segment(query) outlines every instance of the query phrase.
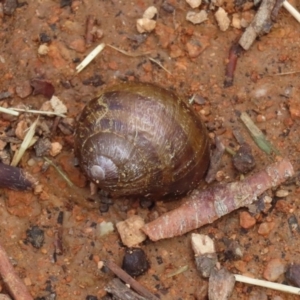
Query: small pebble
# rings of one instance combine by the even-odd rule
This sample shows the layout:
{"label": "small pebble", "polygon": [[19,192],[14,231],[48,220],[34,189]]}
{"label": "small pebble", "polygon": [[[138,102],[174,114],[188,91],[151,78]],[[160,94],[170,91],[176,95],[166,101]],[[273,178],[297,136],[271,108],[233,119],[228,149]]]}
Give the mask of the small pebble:
{"label": "small pebble", "polygon": [[169,13],[173,13],[175,10],[174,6],[169,3],[167,2],[169,1],[164,1],[161,6],[161,7],[165,12]]}
{"label": "small pebble", "polygon": [[99,224],[97,224],[97,231],[100,237],[108,234],[114,231],[114,227],[112,222],[106,222],[104,221]]}
{"label": "small pebble", "polygon": [[42,56],[47,55],[49,51],[49,47],[47,45],[43,44],[39,46],[38,50],[38,54]]}
{"label": "small pebble", "polygon": [[26,238],[25,242],[28,242],[32,244],[32,246],[38,249],[42,247],[44,243],[44,231],[40,228],[38,226],[34,226],[32,227],[26,231],[27,238]]}
{"label": "small pebble", "polygon": [[232,16],[232,21],[231,23],[232,27],[237,28],[235,29],[240,29],[241,27],[241,20],[239,14],[235,13]]}
{"label": "small pebble", "polygon": [[300,264],[290,264],[287,269],[285,276],[286,278],[293,286],[300,287]]}
{"label": "small pebble", "polygon": [[189,11],[186,16],[186,20],[194,24],[199,24],[207,20],[207,14],[205,10],[201,10],[201,11],[197,13],[192,11]]}
{"label": "small pebble", "polygon": [[241,212],[239,216],[240,222],[240,226],[245,229],[248,229],[252,227],[256,224],[256,219],[249,214],[248,212],[244,211],[242,212]]}
{"label": "small pebble", "polygon": [[289,195],[289,192],[287,190],[279,189],[281,190],[277,190],[275,195],[280,198],[281,198],[285,197]]}
{"label": "small pebble", "polygon": [[54,142],[52,143],[51,144],[51,148],[49,152],[49,154],[53,157],[57,156],[61,151],[62,149],[62,145],[58,142]]}
{"label": "small pebble", "polygon": [[209,289],[208,298],[211,300],[225,300],[230,299],[231,294],[232,294],[235,283],[235,278],[233,274],[226,270],[226,269],[222,268],[221,270],[214,270],[209,278]]}
{"label": "small pebble", "polygon": [[276,281],[281,275],[285,273],[286,267],[284,263],[281,259],[277,258],[276,258],[269,261],[263,273],[263,276],[266,280],[271,281]]}
{"label": "small pebble", "polygon": [[215,14],[215,17],[219,26],[219,27],[221,31],[225,31],[229,28],[230,22],[230,20],[228,16],[226,11],[222,8],[220,6]]}
{"label": "small pebble", "polygon": [[123,221],[119,222],[116,225],[118,231],[122,240],[123,244],[129,247],[132,247],[142,242],[146,239],[146,236],[141,230],[145,223],[143,219],[139,216],[135,215]]}
{"label": "small pebble", "polygon": [[25,80],[17,85],[15,90],[17,95],[21,98],[23,99],[31,95],[33,90],[31,86],[30,81],[26,80]]}
{"label": "small pebble", "polygon": [[275,223],[273,222],[263,222],[265,223],[261,223],[258,230],[258,234],[265,236],[268,236],[273,229],[274,229],[275,225]]}
{"label": "small pebble", "polygon": [[198,256],[209,253],[216,253],[215,248],[213,240],[207,235],[199,234],[192,233],[191,238],[192,248],[194,252],[195,256]]}
{"label": "small pebble", "polygon": [[149,7],[145,10],[145,11],[143,15],[143,18],[150,19],[156,18],[154,17],[156,16],[158,12],[156,7],[152,6],[151,6]]}
{"label": "small pebble", "polygon": [[136,25],[137,31],[140,33],[150,32],[155,29],[156,25],[156,21],[155,20],[151,20],[146,18],[142,18],[137,20]]}
{"label": "small pebble", "polygon": [[127,248],[123,259],[122,268],[125,271],[130,275],[135,277],[143,274],[148,270],[150,266],[145,253],[141,248]]}
{"label": "small pebble", "polygon": [[293,233],[300,232],[300,230],[299,226],[298,221],[295,215],[291,215],[288,219],[288,222],[290,230]]}
{"label": "small pebble", "polygon": [[250,146],[246,143],[242,143],[239,148],[235,155],[234,155],[232,160],[233,162],[234,167],[240,172],[244,174],[245,174],[251,171],[255,168],[256,163],[255,162],[254,156],[252,154],[252,150]]}
{"label": "small pebble", "polygon": [[209,278],[213,269],[214,269],[218,261],[218,258],[216,253],[211,253],[209,254],[205,254],[200,256],[196,256],[195,259],[196,268],[203,278]]}
{"label": "small pebble", "polygon": [[186,0],[186,1],[192,8],[196,8],[200,6],[202,1],[203,0]]}

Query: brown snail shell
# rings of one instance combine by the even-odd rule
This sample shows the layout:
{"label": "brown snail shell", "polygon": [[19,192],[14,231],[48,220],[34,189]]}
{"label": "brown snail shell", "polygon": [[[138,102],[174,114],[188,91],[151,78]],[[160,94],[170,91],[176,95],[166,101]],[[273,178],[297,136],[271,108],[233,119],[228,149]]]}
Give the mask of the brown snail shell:
{"label": "brown snail shell", "polygon": [[75,151],[81,167],[88,177],[102,189],[108,192],[113,196],[144,196],[154,198],[173,195],[182,195],[193,189],[198,185],[206,171],[209,164],[209,140],[205,127],[193,111],[180,99],[173,93],[158,86],[144,83],[128,83],[115,86],[105,91],[98,97],[90,101],[83,110],[80,116],[75,133]]}

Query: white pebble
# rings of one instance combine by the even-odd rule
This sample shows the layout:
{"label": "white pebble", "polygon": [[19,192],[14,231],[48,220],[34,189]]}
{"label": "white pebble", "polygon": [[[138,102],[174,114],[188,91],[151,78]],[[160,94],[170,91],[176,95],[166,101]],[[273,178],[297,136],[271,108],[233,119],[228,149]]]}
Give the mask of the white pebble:
{"label": "white pebble", "polygon": [[152,19],[156,16],[158,12],[156,7],[152,6],[151,6],[149,7],[145,10],[145,11],[143,15],[143,18],[148,19]]}
{"label": "white pebble", "polygon": [[53,157],[57,156],[61,151],[62,149],[62,145],[58,142],[55,142],[51,143],[51,148],[49,154]]}
{"label": "white pebble", "polygon": [[131,247],[137,245],[142,242],[146,239],[146,235],[141,231],[141,228],[145,225],[144,220],[139,216],[135,215],[123,221],[119,222],[116,225],[118,231],[120,235],[122,241],[125,246]]}
{"label": "white pebble", "polygon": [[41,55],[47,55],[49,51],[49,47],[47,45],[43,44],[39,46],[38,50],[38,54]]}
{"label": "white pebble", "polygon": [[103,236],[109,234],[109,233],[114,231],[114,227],[112,222],[106,222],[104,221],[99,224],[97,224],[97,229],[99,236]]}
{"label": "white pebble", "polygon": [[192,8],[196,8],[200,6],[202,1],[203,0],[186,0],[186,1]]}
{"label": "white pebble", "polygon": [[228,16],[226,11],[222,8],[220,6],[218,10],[215,14],[215,17],[218,23],[219,27],[221,31],[225,31],[229,28],[230,22],[230,20]]}
{"label": "white pebble", "polygon": [[140,18],[142,19],[138,19],[136,24],[137,30],[140,33],[150,32],[155,29],[156,25],[156,21],[155,20],[151,20],[146,18]]}
{"label": "white pebble", "polygon": [[289,194],[288,190],[279,189],[281,190],[277,190],[275,195],[278,197],[283,198],[289,195]]}
{"label": "white pebble", "polygon": [[202,10],[198,13],[191,11],[189,11],[186,16],[186,20],[189,21],[194,24],[199,24],[207,20],[207,14],[205,10]]}
{"label": "white pebble", "polygon": [[191,238],[192,247],[194,252],[195,256],[198,256],[211,253],[216,253],[215,248],[213,240],[207,235],[198,234],[192,233]]}
{"label": "white pebble", "polygon": [[232,24],[231,22],[232,27],[237,28],[235,29],[240,29],[241,27],[241,20],[238,14],[236,13],[232,15]]}

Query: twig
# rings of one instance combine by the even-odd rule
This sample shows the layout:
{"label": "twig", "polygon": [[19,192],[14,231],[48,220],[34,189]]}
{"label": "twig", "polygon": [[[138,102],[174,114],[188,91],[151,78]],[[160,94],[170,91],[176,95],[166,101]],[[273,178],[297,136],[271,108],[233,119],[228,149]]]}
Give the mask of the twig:
{"label": "twig", "polygon": [[145,300],[149,299],[142,296],[140,296],[129,288],[124,284],[117,278],[115,278],[109,282],[105,288],[106,291],[111,294],[117,297],[119,298],[117,299],[124,299],[124,295],[126,295],[126,299],[135,300]]}
{"label": "twig", "polygon": [[28,190],[38,183],[38,181],[31,175],[25,171],[24,171],[20,168],[7,165],[0,163],[0,186],[16,190]]}
{"label": "twig", "polygon": [[278,155],[280,155],[279,151],[267,140],[265,136],[262,132],[254,123],[246,112],[242,112],[240,117],[244,124],[246,126],[250,133],[253,139],[259,148],[268,154],[271,154],[272,150]]}
{"label": "twig", "polygon": [[253,285],[259,286],[276,290],[284,292],[293,294],[300,295],[300,288],[290,286],[268,281],[256,279],[248,277],[242,275],[234,274],[236,281],[237,281]]}
{"label": "twig", "polygon": [[76,68],[77,73],[80,73],[95,57],[105,48],[105,44],[103,43],[102,43],[99,45],[86,56],[86,57]]}
{"label": "twig", "polygon": [[251,46],[257,37],[262,35],[268,33],[272,27],[273,23],[271,17],[272,11],[275,5],[276,1],[277,0],[263,0],[258,10],[258,11],[250,25],[248,26],[243,34],[240,39],[239,43],[243,49],[248,50]]}
{"label": "twig", "polygon": [[247,206],[257,200],[258,196],[268,189],[278,185],[294,175],[294,170],[289,160],[283,159],[282,161],[269,165],[266,169],[246,178],[242,181],[225,184],[221,184],[213,186],[201,191],[195,190],[191,195],[187,196],[183,204],[179,207],[165,214],[153,221],[145,225],[142,229],[148,236],[151,240],[155,241],[166,238],[169,238],[183,234],[207,224],[211,223],[215,220],[243,206]]}
{"label": "twig", "polygon": [[56,170],[67,183],[70,187],[73,187],[74,185],[72,182],[64,172],[55,164],[49,159],[46,157],[44,157],[44,160],[56,169]]}
{"label": "twig", "polygon": [[13,267],[10,262],[9,258],[6,252],[2,246],[0,244],[0,272],[1,276],[8,288],[14,300],[33,300],[33,298],[28,291],[27,288],[23,282],[17,275]]}
{"label": "twig", "polygon": [[17,166],[17,165],[21,159],[27,149],[32,145],[33,140],[35,144],[36,140],[33,139],[34,137],[36,126],[39,120],[39,116],[32,124],[29,129],[21,145],[20,146],[19,150],[16,151],[12,160],[11,166]]}
{"label": "twig", "polygon": [[138,282],[134,279],[117,265],[113,262],[109,260],[105,260],[104,263],[113,273],[126,283],[130,285],[132,288],[133,289],[141,295],[145,297],[146,297],[147,300],[159,300],[156,296],[151,293]]}

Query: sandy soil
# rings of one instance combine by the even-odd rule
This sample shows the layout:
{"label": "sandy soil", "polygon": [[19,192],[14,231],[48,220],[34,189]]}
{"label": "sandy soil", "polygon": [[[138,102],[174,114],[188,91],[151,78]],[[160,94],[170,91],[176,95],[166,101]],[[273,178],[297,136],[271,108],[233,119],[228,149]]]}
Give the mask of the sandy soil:
{"label": "sandy soil", "polygon": [[[0,94],[9,91],[10,97],[0,100],[3,107],[25,106],[38,110],[48,99],[43,95],[33,95],[29,82],[35,78],[42,78],[52,83],[56,96],[68,107],[68,121],[62,124],[59,118],[41,117],[36,136],[62,144],[62,152],[51,159],[66,172],[76,187],[70,188],[52,166],[45,168],[43,157],[37,157],[33,149],[25,153],[20,165],[39,179],[43,187],[42,193],[35,195],[31,192],[19,192],[0,189],[0,240],[12,261],[18,274],[24,281],[35,299],[87,299],[90,294],[100,299],[106,294],[104,288],[113,275],[98,268],[99,261],[110,258],[120,265],[125,249],[116,230],[101,238],[99,227],[102,221],[116,223],[134,214],[149,218],[149,209],[141,208],[138,200],[116,199],[107,212],[86,208],[89,189],[85,178],[74,164],[73,141],[73,125],[76,117],[87,102],[98,94],[102,88],[118,82],[132,80],[156,83],[173,90],[186,99],[197,93],[201,102],[193,106],[204,121],[212,137],[217,134],[226,146],[237,149],[238,144],[231,132],[236,128],[251,146],[256,162],[256,170],[261,170],[275,159],[275,155],[267,155],[256,146],[238,116],[238,112],[247,111],[272,144],[293,163],[295,170],[299,170],[299,125],[300,111],[298,73],[283,75],[279,73],[300,71],[300,25],[283,9],[270,33],[256,41],[250,49],[239,57],[233,87],[223,88],[225,69],[230,46],[244,30],[231,27],[225,32],[220,31],[212,11],[208,9],[208,20],[197,26],[185,20],[186,13],[191,9],[185,1],[118,1],[74,0],[71,5],[61,6],[59,1],[36,1],[28,0],[9,16],[0,14]],[[242,228],[241,220],[248,209],[241,209],[195,232],[211,235],[215,242],[219,260],[224,267],[233,272],[264,280],[274,261],[285,270],[290,263],[299,263],[299,232],[291,229],[288,220],[299,218],[299,188],[295,182],[278,188],[289,192],[282,198],[275,197],[276,190],[267,192],[273,201],[264,212],[254,214],[254,225],[248,229]],[[146,241],[141,246],[148,256],[151,268],[137,280],[162,299],[206,299],[207,281],[197,273],[190,243],[190,233],[181,237],[155,242]],[[297,296],[237,283],[230,299],[297,299]],[[151,53],[145,56],[130,57],[108,47],[85,69],[77,75],[74,68],[101,41],[131,53]],[[156,30],[143,36],[136,31],[136,21],[150,4],[158,8]],[[2,114],[0,120],[0,135],[15,137],[15,129],[22,119],[28,125],[37,117],[28,113],[15,118]],[[225,153],[220,168],[219,179],[226,182],[238,180],[241,175],[232,167],[231,156]],[[35,226],[41,228],[45,235],[44,243],[37,249],[29,243],[27,230]],[[86,40],[86,20],[90,14],[96,15],[97,36],[89,45]],[[178,205],[179,200],[152,208],[152,212],[168,210]],[[237,11],[240,19],[251,20],[256,10]],[[171,273],[187,264],[188,270],[176,276],[167,277]],[[3,146],[12,153],[18,144],[12,142]],[[149,60],[148,56],[157,59],[170,73]],[[239,248],[241,256],[234,255],[231,244],[234,240],[234,249]],[[276,282],[287,283],[283,271]],[[62,239],[62,247],[56,244]]]}

